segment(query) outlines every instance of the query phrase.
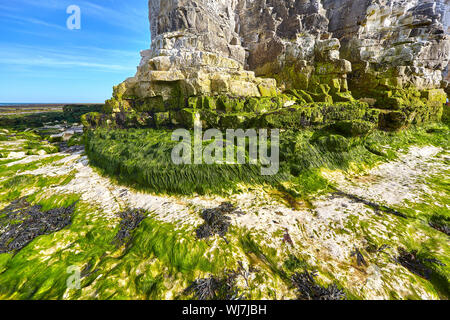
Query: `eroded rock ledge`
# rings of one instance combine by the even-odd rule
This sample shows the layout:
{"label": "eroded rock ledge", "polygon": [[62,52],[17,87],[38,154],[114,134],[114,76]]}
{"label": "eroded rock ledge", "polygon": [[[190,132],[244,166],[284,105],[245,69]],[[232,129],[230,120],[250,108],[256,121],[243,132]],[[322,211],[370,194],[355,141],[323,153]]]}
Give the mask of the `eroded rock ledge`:
{"label": "eroded rock ledge", "polygon": [[[149,15],[152,37],[151,49],[141,52],[142,60],[135,76],[114,88],[113,98],[107,101],[106,112],[112,114],[120,125],[175,125],[190,126],[198,119],[206,125],[255,125],[249,118],[269,112],[287,112],[285,108],[311,107],[315,103],[330,105],[342,103],[352,106],[364,104],[363,109],[376,109],[379,116],[375,122],[397,128],[407,124],[439,119],[449,86],[446,80],[450,51],[450,38],[448,34],[450,20],[448,0],[413,0],[149,0]],[[102,120],[94,119],[91,124]]]}

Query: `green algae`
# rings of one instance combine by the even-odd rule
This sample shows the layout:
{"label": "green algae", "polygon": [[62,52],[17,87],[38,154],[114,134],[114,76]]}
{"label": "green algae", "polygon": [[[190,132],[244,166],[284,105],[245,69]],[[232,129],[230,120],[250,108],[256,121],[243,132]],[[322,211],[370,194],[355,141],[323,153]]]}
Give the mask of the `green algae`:
{"label": "green algae", "polygon": [[86,150],[93,164],[101,169],[106,173],[117,177],[121,181],[147,188],[152,191],[160,192],[190,194],[195,193],[207,193],[212,192],[221,193],[238,189],[237,183],[243,182],[252,183],[275,183],[279,180],[279,176],[262,176],[260,166],[251,164],[237,165],[206,164],[194,165],[174,165],[171,159],[171,152],[177,143],[171,140],[171,132],[164,130],[151,130],[138,129],[134,130],[100,130],[88,133]]}
{"label": "green algae", "polygon": [[[442,219],[448,219],[449,215],[448,202],[448,187],[440,175],[427,178],[428,186],[435,192],[421,195],[419,202],[406,201],[402,204],[394,207],[406,215],[406,219],[386,215],[378,216],[376,220],[363,220],[357,215],[351,217],[345,227],[354,235],[362,235],[369,245],[366,249],[365,253],[371,262],[381,266],[388,263],[389,254],[375,249],[386,247],[389,252],[398,247],[404,247],[410,252],[417,251],[418,257],[431,272],[431,279],[423,279],[419,276],[412,273],[408,274],[413,292],[413,283],[417,282],[428,291],[444,299],[448,299],[450,274],[448,254],[450,248],[448,242],[448,236],[440,231],[432,228],[429,224],[430,219],[437,216]],[[416,294],[409,297],[416,299],[420,296]],[[436,259],[440,263],[433,263]]]}
{"label": "green algae", "polygon": [[13,175],[17,172],[22,171],[28,171],[35,170],[41,167],[46,165],[51,164],[65,158],[65,156],[61,155],[57,155],[53,156],[50,156],[45,158],[41,160],[38,160],[27,163],[19,163],[14,165],[8,166],[4,166],[0,167],[0,178],[1,178]]}
{"label": "green algae", "polygon": [[[86,128],[95,128],[100,126],[114,128],[146,128],[175,127],[192,128],[196,116],[207,128],[251,128],[256,127],[293,128],[301,128],[331,124],[341,121],[353,120],[353,134],[359,134],[360,130],[367,132],[374,125],[386,130],[398,130],[408,126],[442,120],[446,95],[443,90],[419,90],[415,88],[372,89],[358,100],[353,98],[352,94],[347,88],[345,79],[335,78],[333,74],[314,75],[308,80],[309,84],[305,87],[288,86],[288,90],[281,94],[258,97],[235,97],[226,95],[212,96],[178,96],[175,89],[175,96],[167,100],[160,97],[141,99],[133,98],[129,100],[123,98],[119,93],[115,93],[114,103],[103,114],[95,113],[84,115],[83,122]],[[334,68],[333,64],[325,63],[325,69]],[[374,100],[370,105],[365,102]]]}
{"label": "green algae", "polygon": [[[118,178],[119,181],[154,192],[190,194],[195,193],[218,193],[237,192],[242,189],[237,185],[267,185],[299,197],[325,189],[330,184],[322,178],[320,173],[321,169],[363,171],[381,162],[395,159],[398,155],[398,150],[404,149],[411,145],[433,145],[445,147],[449,141],[448,126],[441,124],[432,124],[422,127],[414,127],[408,130],[397,132],[386,132],[372,129],[363,136],[351,134],[347,137],[336,134],[333,127],[321,130],[285,131],[280,134],[280,172],[272,177],[262,177],[258,166],[246,165],[186,165],[176,166],[171,163],[171,151],[176,142],[170,141],[170,132],[163,130],[142,129],[126,130],[110,130],[100,129],[87,133],[87,152],[93,164],[102,169],[104,173]],[[360,129],[354,129],[360,133]],[[360,125],[365,126],[364,122]]]}
{"label": "green algae", "polygon": [[279,260],[277,256],[277,249],[269,247],[265,247],[257,243],[250,233],[239,236],[239,241],[241,246],[243,250],[250,259],[254,259],[254,263],[263,267],[284,281],[288,281],[288,277],[286,273],[283,269],[279,264]]}
{"label": "green algae", "polygon": [[[209,274],[221,274],[225,265],[233,268],[236,260],[230,256],[241,250],[251,266],[259,269],[247,290],[251,298],[279,297],[274,290],[289,286],[289,274],[304,269],[312,270],[317,268],[308,265],[304,260],[291,255],[285,256],[280,250],[262,245],[258,236],[233,228],[228,237],[230,244],[221,243],[218,251],[211,251],[209,241],[196,241],[193,228],[177,228],[172,224],[159,222],[153,218],[151,212],[135,232],[131,245],[118,251],[112,242],[119,226],[110,220],[98,219],[94,220],[91,213],[96,210],[78,202],[72,225],[65,231],[38,239],[13,257],[9,255],[0,255],[0,288],[0,294],[3,298],[14,299],[22,298],[31,299],[60,299],[64,296],[73,299],[164,299],[168,297],[183,298],[182,291],[191,281]],[[66,268],[71,265],[78,265],[83,275],[80,289],[67,290],[65,281],[69,275]],[[59,244],[60,248],[49,255],[44,253],[46,262],[42,269],[43,248],[45,252]],[[351,298],[357,298],[356,292],[351,288],[345,290]],[[261,285],[267,282],[270,277],[272,287],[261,290]],[[50,200],[51,205],[60,205],[60,201]],[[324,277],[333,279],[332,275],[325,272]],[[418,279],[422,287],[428,283]],[[22,270],[26,259],[27,272]],[[325,285],[320,277],[319,283]],[[26,283],[19,279],[27,279]],[[433,286],[428,289],[434,291]]]}
{"label": "green algae", "polygon": [[[211,250],[211,242],[195,241],[194,230],[155,220],[150,212],[143,225],[137,229],[131,246],[124,250],[118,250],[111,244],[118,229],[118,219],[103,216],[101,211],[78,201],[80,195],[55,195],[48,198],[48,191],[43,190],[28,198],[33,202],[52,208],[65,204],[77,203],[73,224],[66,229],[52,235],[40,237],[16,255],[6,254],[0,255],[0,297],[7,299],[148,299],[185,298],[181,292],[192,280],[212,274],[220,275],[224,267],[235,268],[237,259],[245,259],[262,269],[250,283],[250,298],[281,298],[280,291],[287,290],[289,273],[308,267],[300,255],[297,262],[281,249],[276,249],[260,244],[264,241],[256,235],[232,230],[228,245],[218,238],[218,248]],[[374,131],[362,136],[347,135],[332,128],[299,132],[286,132],[281,146],[286,164],[284,169],[291,174],[289,184],[280,189],[300,198],[306,198],[319,192],[332,190],[328,181],[321,176],[321,168],[355,171],[359,169],[363,171],[379,162],[396,159],[398,151],[412,145],[432,145],[448,148],[449,128],[439,123],[397,132]],[[417,250],[425,259],[436,258],[448,265],[448,237],[427,225],[431,216],[448,217],[448,182],[445,173],[426,179],[434,194],[422,199],[420,204],[407,203],[395,208],[407,214],[408,220],[392,217],[378,217],[372,221],[363,221],[355,216],[347,227],[352,234],[366,238],[378,246],[388,244],[394,248],[401,245],[410,250]],[[448,297],[448,267],[429,266],[435,268],[436,274],[430,282],[406,271],[382,276],[387,290],[391,290],[391,298],[401,297],[388,284],[396,277],[409,277],[410,298],[419,299],[418,287],[443,298]],[[63,184],[72,179],[72,175],[54,178],[19,176],[15,180],[9,178],[0,182],[2,190],[17,190],[34,186],[40,188]],[[79,266],[83,276],[80,289],[68,290],[66,284],[69,274],[66,268],[72,265]],[[392,262],[381,253],[372,254],[364,252],[369,261],[381,266]],[[110,136],[116,143],[125,139],[131,144],[140,139],[121,134]],[[351,299],[363,297],[368,293],[362,293],[356,288],[345,289]],[[320,284],[326,284],[323,279],[333,279],[332,272],[321,270]],[[163,135],[153,137],[159,142],[163,145],[165,139]],[[422,232],[431,238],[426,240],[416,237]],[[43,162],[32,164],[32,169],[49,163]],[[13,170],[28,170],[28,163]],[[133,155],[132,150],[125,149],[120,151]],[[341,280],[342,286],[346,286],[346,280]],[[12,162],[6,159],[1,165]],[[108,148],[116,148],[113,142]],[[156,164],[162,158],[154,158]],[[386,229],[388,234],[380,232]]]}
{"label": "green algae", "polygon": [[[54,234],[39,237],[15,255],[0,255],[0,297],[11,299],[61,299],[67,294],[72,299],[127,299],[131,297],[145,299],[164,299],[168,289],[174,291],[174,295],[181,294],[182,288],[199,274],[220,273],[224,265],[229,265],[231,247],[218,254],[211,250],[207,242],[195,240],[195,234],[192,229],[187,230],[177,229],[172,224],[157,222],[150,213],[134,233],[132,243],[125,248],[117,249],[113,241],[119,226],[111,227],[111,221],[106,219],[93,219],[92,209],[76,201],[77,195],[60,196],[35,201],[49,208],[63,204],[76,203],[74,217],[72,223],[68,228]],[[67,288],[66,281],[70,275],[66,269],[73,265],[80,267],[83,275],[80,288],[71,290]]]}

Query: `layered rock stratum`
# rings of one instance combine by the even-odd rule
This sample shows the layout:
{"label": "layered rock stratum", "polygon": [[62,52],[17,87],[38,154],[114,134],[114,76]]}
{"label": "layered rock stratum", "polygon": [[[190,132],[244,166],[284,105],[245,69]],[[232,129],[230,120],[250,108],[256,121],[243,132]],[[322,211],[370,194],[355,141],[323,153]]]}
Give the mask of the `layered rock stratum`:
{"label": "layered rock stratum", "polygon": [[[115,88],[113,98],[107,102],[109,112],[139,112],[138,122],[147,123],[141,112],[151,112],[148,116],[155,123],[189,124],[199,117],[206,119],[205,115],[192,117],[192,110],[199,107],[229,113],[244,112],[255,113],[281,109],[286,106],[316,102],[329,103],[363,101],[380,110],[407,110],[403,115],[393,114],[387,118],[419,122],[439,117],[448,89],[448,65],[450,57],[450,39],[449,35],[450,17],[448,0],[199,0],[149,0],[149,15],[152,39],[151,48],[142,52],[142,59],[136,75]],[[217,97],[246,98],[241,107],[216,107],[230,102]],[[249,97],[260,98],[264,105],[246,109]],[[269,107],[262,97],[280,97],[273,107]],[[189,108],[187,121],[186,114],[174,112]],[[280,94],[292,94],[293,99]],[[416,120],[418,112],[422,117]]]}

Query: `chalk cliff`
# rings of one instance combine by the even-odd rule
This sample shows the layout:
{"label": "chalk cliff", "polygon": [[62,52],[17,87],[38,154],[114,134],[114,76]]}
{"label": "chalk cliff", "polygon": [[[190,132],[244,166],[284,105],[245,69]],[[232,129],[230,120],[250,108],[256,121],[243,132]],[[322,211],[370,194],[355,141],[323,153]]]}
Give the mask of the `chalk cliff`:
{"label": "chalk cliff", "polygon": [[[129,110],[157,113],[206,106],[216,109],[217,97],[249,98],[282,97],[275,106],[280,108],[297,103],[321,102],[325,103],[350,102],[360,99],[367,102],[373,107],[384,110],[409,110],[407,116],[414,113],[412,109],[429,109],[436,115],[445,101],[448,88],[448,65],[450,57],[450,38],[448,34],[450,23],[449,0],[212,0],[149,0],[149,16],[152,38],[151,48],[142,52],[142,61],[135,76],[114,88],[114,97],[106,103],[110,112],[125,112]],[[157,116],[177,124],[176,116],[166,114]],[[283,92],[294,96],[294,102],[282,95]],[[225,106],[222,111],[231,112]]]}

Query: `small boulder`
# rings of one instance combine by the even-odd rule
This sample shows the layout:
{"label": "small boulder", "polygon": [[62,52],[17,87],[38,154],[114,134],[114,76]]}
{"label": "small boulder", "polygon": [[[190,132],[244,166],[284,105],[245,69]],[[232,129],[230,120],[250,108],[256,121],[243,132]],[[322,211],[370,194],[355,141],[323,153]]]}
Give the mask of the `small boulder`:
{"label": "small boulder", "polygon": [[348,140],[343,136],[339,135],[330,135],[326,136],[322,136],[316,140],[316,144],[322,148],[334,152],[345,152],[349,150],[350,148],[350,144]]}
{"label": "small boulder", "polygon": [[360,136],[365,135],[372,131],[376,126],[375,124],[367,121],[359,120],[348,120],[344,121],[340,121],[336,123],[331,126],[335,131],[345,136],[350,137]]}
{"label": "small boulder", "polygon": [[398,130],[406,126],[407,124],[407,118],[406,114],[400,111],[390,111],[392,112],[382,113],[380,116],[380,128],[392,131]]}

